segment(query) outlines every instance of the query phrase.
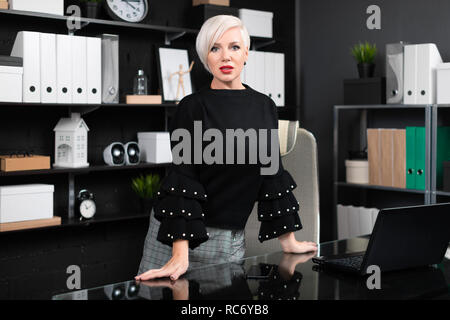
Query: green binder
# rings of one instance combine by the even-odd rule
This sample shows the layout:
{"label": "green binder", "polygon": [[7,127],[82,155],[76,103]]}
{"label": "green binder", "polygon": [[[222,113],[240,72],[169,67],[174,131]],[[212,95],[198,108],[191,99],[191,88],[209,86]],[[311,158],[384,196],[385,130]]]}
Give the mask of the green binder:
{"label": "green binder", "polygon": [[415,154],[416,176],[416,190],[425,190],[425,173],[427,169],[425,165],[426,165],[425,160],[426,153],[425,146],[425,127],[416,127],[415,148]]}
{"label": "green binder", "polygon": [[415,151],[415,147],[416,127],[406,127],[406,184],[406,189],[416,189],[416,174]]}
{"label": "green binder", "polygon": [[[427,169],[425,165],[425,127],[406,127],[406,188],[411,189],[425,190],[425,174]],[[437,139],[436,170],[436,189],[442,189],[443,180],[443,161],[450,161],[450,127],[437,127]]]}
{"label": "green binder", "polygon": [[436,187],[438,190],[442,189],[443,181],[443,161],[450,161],[450,127],[438,127],[437,135],[437,139],[436,170]]}

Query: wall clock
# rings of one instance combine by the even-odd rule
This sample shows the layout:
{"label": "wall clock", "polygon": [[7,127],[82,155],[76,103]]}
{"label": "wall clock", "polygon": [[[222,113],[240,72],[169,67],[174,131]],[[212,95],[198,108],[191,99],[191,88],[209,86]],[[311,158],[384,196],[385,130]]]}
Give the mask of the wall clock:
{"label": "wall clock", "polygon": [[148,12],[148,0],[106,0],[106,9],[109,15],[112,19],[120,21],[133,22],[139,22],[143,20],[147,16]]}

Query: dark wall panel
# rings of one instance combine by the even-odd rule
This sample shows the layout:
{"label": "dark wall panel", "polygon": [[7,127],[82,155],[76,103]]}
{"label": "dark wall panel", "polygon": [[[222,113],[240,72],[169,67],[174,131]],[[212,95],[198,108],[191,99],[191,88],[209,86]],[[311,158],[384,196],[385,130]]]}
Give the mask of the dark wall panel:
{"label": "dark wall panel", "polygon": [[[343,104],[343,94],[342,79],[358,77],[356,65],[350,53],[350,47],[357,42],[366,40],[376,44],[379,50],[376,62],[375,76],[385,76],[385,44],[404,40],[413,43],[436,43],[445,62],[450,60],[450,43],[448,39],[450,24],[448,17],[450,10],[450,2],[443,0],[428,1],[420,0],[380,0],[375,2],[366,0],[344,0],[340,1],[324,0],[301,0],[301,90],[302,94],[301,113],[301,126],[311,131],[318,140],[322,230],[321,240],[331,240],[333,235],[332,193],[333,108],[334,105]],[[381,9],[381,30],[368,30],[365,22],[369,16],[366,12],[367,6],[377,4]]]}

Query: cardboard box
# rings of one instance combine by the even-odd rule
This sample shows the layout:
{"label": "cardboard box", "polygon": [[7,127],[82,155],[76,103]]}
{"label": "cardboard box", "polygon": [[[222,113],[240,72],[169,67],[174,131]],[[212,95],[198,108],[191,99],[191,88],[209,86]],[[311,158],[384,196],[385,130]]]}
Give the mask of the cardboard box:
{"label": "cardboard box", "polygon": [[44,156],[36,155],[20,157],[14,156],[4,155],[0,155],[0,165],[1,171],[9,172],[14,171],[35,170],[46,169],[50,169],[50,156]]}
{"label": "cardboard box", "polygon": [[[22,102],[22,91],[23,69],[23,59],[18,57],[0,56],[0,102]],[[2,3],[0,1],[0,6]]]}
{"label": "cardboard box", "polygon": [[374,104],[386,104],[386,77],[377,78],[369,78],[347,79],[343,79],[344,101],[344,105],[351,105]]}
{"label": "cardboard box", "polygon": [[7,1],[5,0],[0,0],[0,9],[5,9],[6,11],[9,7],[9,5]]}
{"label": "cardboard box", "polygon": [[64,0],[38,0],[40,1],[32,0],[33,1],[27,0],[10,0],[9,2],[11,10],[18,10],[36,12],[59,15],[64,16]]}
{"label": "cardboard box", "polygon": [[170,138],[170,132],[137,132],[138,139],[138,143],[141,153],[142,161],[149,163],[171,163],[172,161],[171,143]]}
{"label": "cardboard box", "polygon": [[273,12],[256,10],[246,9],[239,9],[239,16],[243,23],[246,27],[250,36],[262,37],[271,38],[273,37]]}
{"label": "cardboard box", "polygon": [[162,104],[162,96],[160,95],[127,95],[126,98],[126,104]]}
{"label": "cardboard box", "polygon": [[0,223],[5,223],[23,221],[42,219],[49,219],[53,217],[53,201],[54,185],[42,184],[27,184],[21,185],[0,186]]}
{"label": "cardboard box", "polygon": [[223,6],[230,6],[230,0],[193,0],[192,6],[196,6],[204,4],[207,4]]}

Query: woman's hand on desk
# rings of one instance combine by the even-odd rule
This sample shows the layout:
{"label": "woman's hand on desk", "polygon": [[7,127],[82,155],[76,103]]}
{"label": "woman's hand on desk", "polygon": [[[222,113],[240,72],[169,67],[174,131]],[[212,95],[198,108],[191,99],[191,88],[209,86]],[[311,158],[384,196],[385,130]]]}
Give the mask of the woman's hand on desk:
{"label": "woman's hand on desk", "polygon": [[167,287],[171,289],[172,291],[173,299],[176,300],[188,300],[189,298],[189,281],[186,279],[179,279],[175,281],[170,280],[166,279],[159,279],[157,280],[144,281],[140,284],[150,287]]}
{"label": "woman's hand on desk", "polygon": [[283,254],[282,258],[278,266],[278,270],[280,274],[283,278],[285,280],[290,280],[290,279],[294,273],[297,265],[301,263],[304,263],[311,259],[312,257],[316,255],[316,251],[312,251],[304,254]]}
{"label": "woman's hand on desk", "polygon": [[296,240],[293,232],[289,232],[289,233],[284,234],[279,237],[278,238],[281,244],[284,253],[300,253],[313,252],[317,251],[317,244],[313,242],[303,241],[298,241]]}
{"label": "woman's hand on desk", "polygon": [[173,243],[172,257],[162,268],[158,269],[152,269],[145,272],[135,277],[136,280],[148,280],[156,278],[166,277],[170,277],[171,280],[176,280],[183,274],[187,271],[189,264],[188,257],[189,251],[188,240],[175,240]]}

